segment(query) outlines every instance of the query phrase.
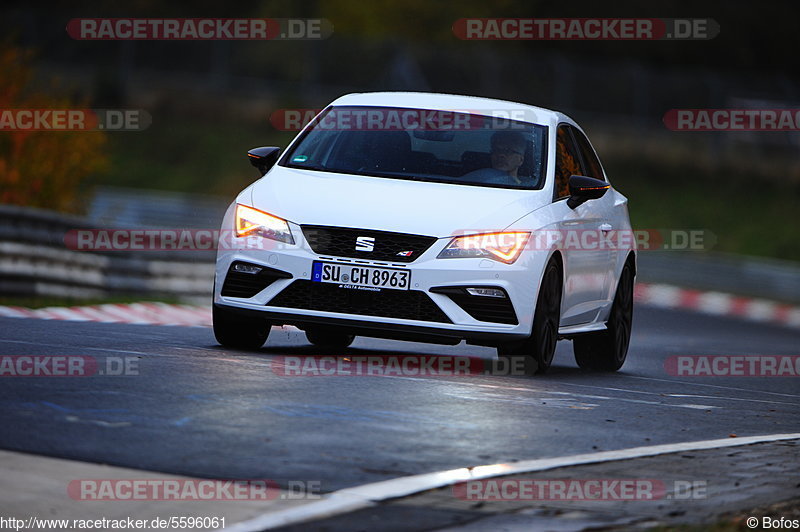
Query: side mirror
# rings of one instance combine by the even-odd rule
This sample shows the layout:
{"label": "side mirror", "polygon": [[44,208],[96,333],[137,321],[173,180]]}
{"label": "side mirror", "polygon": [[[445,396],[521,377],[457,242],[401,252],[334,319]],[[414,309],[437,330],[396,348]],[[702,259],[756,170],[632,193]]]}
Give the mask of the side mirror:
{"label": "side mirror", "polygon": [[567,205],[572,209],[574,209],[581,204],[588,200],[601,198],[611,186],[606,182],[595,178],[584,176],[572,175],[569,180],[568,184],[569,188],[570,196],[567,201]]}
{"label": "side mirror", "polygon": [[261,175],[266,174],[277,161],[280,155],[281,149],[277,147],[259,147],[250,150],[247,152],[247,156],[252,165],[257,168]]}

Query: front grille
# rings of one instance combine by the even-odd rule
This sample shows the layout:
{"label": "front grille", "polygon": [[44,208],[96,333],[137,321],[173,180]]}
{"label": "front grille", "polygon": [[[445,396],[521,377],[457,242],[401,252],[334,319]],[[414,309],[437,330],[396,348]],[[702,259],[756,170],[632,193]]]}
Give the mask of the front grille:
{"label": "front grille", "polygon": [[[405,263],[414,261],[436,241],[437,237],[361,229],[303,225],[302,229],[305,237],[314,252],[320,255],[324,255]],[[370,251],[356,251],[358,237],[374,238],[374,249]]]}
{"label": "front grille", "polygon": [[283,271],[261,266],[262,270],[255,274],[236,271],[233,268],[240,262],[236,261],[231,265],[225,279],[221,292],[221,296],[248,298],[253,297],[275,281],[282,278],[291,278],[292,275]]}
{"label": "front grille", "polygon": [[383,290],[379,292],[364,290],[341,288],[337,284],[315,282],[306,280],[296,280],[267,303],[268,306],[302,309],[381,317],[445,323],[453,323],[425,292],[413,290]]}
{"label": "front grille", "polygon": [[436,287],[431,289],[431,292],[445,294],[473,318],[479,321],[517,325],[518,320],[512,304],[507,294],[505,298],[499,298],[470,295],[464,288],[456,287]]}

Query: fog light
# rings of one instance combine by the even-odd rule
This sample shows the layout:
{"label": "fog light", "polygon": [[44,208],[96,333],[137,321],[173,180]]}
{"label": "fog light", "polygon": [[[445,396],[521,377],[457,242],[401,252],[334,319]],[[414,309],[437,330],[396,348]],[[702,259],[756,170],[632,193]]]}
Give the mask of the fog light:
{"label": "fog light", "polygon": [[233,271],[251,274],[255,274],[259,273],[262,269],[261,267],[251,264],[241,263],[236,263],[233,267]]}
{"label": "fog light", "polygon": [[467,288],[466,290],[470,295],[477,296],[488,297],[501,298],[505,298],[506,296],[505,292],[499,289],[489,288]]}

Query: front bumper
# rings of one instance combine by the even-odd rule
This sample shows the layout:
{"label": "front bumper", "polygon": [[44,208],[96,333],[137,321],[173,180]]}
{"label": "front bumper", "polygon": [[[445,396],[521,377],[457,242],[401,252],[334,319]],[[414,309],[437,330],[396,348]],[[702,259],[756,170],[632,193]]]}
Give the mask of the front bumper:
{"label": "front bumper", "polygon": [[[525,250],[514,264],[506,264],[486,259],[436,259],[437,255],[449,243],[450,238],[440,238],[412,263],[398,263],[318,255],[310,248],[298,226],[289,224],[297,242],[292,245],[261,239],[253,246],[253,240],[232,238],[230,244],[218,252],[213,303],[230,311],[259,315],[277,324],[295,325],[302,329],[315,326],[337,326],[358,335],[444,343],[457,343],[463,339],[483,345],[493,345],[529,337],[539,281],[549,255],[544,251]],[[411,271],[410,291],[384,289],[380,293],[342,288],[336,285],[311,281],[313,261],[403,269]],[[234,263],[254,264],[263,267],[264,276],[248,288],[248,273],[230,273]],[[489,287],[501,289],[507,296],[505,301],[485,296],[465,296],[464,287]]]}

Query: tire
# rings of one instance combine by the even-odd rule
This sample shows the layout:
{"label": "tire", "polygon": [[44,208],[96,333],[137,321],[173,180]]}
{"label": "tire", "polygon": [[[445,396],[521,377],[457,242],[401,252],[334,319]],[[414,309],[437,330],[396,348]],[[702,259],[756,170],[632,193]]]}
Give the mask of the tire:
{"label": "tire", "polygon": [[218,343],[226,347],[241,349],[257,349],[263,346],[269,335],[272,326],[267,320],[249,317],[236,314],[214,305],[212,313],[214,335]]}
{"label": "tire", "polygon": [[562,292],[562,277],[560,265],[552,259],[546,269],[540,286],[535,309],[531,336],[526,340],[513,344],[509,344],[498,347],[498,356],[503,358],[526,357],[526,367],[529,373],[544,374],[552,364],[558,339],[558,331],[560,319]]}
{"label": "tire", "polygon": [[626,359],[630,341],[633,310],[633,296],[634,278],[632,266],[627,261],[621,273],[617,289],[607,324],[607,330],[576,336],[573,340],[573,350],[576,362],[583,369],[595,371],[617,371],[622,367]]}
{"label": "tire", "polygon": [[345,348],[351,345],[355,338],[355,335],[324,329],[311,329],[304,331],[309,342],[316,346],[327,348]]}

